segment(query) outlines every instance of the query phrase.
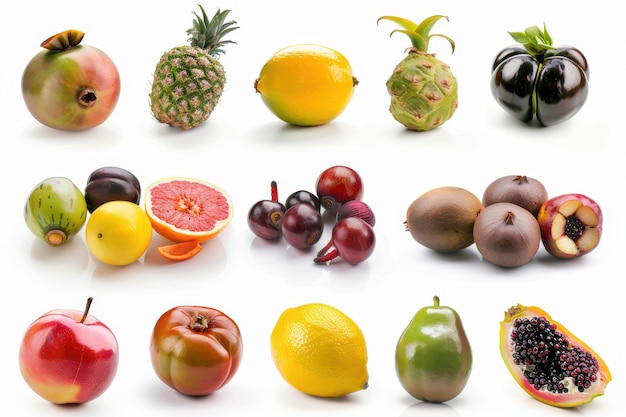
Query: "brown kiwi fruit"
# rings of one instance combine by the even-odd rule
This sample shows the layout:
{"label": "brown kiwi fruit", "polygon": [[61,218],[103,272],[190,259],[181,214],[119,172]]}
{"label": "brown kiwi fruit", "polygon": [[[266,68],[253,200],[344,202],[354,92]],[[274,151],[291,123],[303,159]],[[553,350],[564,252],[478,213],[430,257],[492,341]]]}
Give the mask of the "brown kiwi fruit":
{"label": "brown kiwi fruit", "polygon": [[452,186],[444,186],[429,190],[412,202],[407,211],[405,225],[406,230],[408,230],[415,241],[428,248],[438,252],[447,253],[454,252],[466,248],[474,243],[473,233],[474,223],[479,213],[484,208],[481,200],[474,194],[464,188]]}
{"label": "brown kiwi fruit", "polygon": [[528,210],[536,217],[542,204],[548,199],[548,193],[545,187],[539,180],[523,175],[507,175],[494,180],[485,190],[482,199],[483,206],[488,206],[494,203],[503,202],[507,202],[515,204]]}
{"label": "brown kiwi fruit", "polygon": [[484,259],[496,265],[503,267],[518,267],[530,261],[537,254],[541,241],[541,235],[538,221],[529,211],[512,203],[502,202],[492,204],[484,208],[478,216],[474,225],[474,236],[476,247]]}

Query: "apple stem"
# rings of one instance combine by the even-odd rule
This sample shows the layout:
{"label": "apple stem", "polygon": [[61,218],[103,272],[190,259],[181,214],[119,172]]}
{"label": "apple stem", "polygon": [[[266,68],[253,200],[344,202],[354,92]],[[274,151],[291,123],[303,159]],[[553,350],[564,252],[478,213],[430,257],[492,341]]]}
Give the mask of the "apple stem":
{"label": "apple stem", "polygon": [[84,323],[88,316],[89,311],[93,300],[93,297],[88,297],[85,308],[84,313],[80,321],[80,323]]}
{"label": "apple stem", "polygon": [[192,324],[191,322],[190,327],[193,331],[202,332],[208,328],[209,326],[208,320],[203,316],[203,315],[199,314],[192,319]]}

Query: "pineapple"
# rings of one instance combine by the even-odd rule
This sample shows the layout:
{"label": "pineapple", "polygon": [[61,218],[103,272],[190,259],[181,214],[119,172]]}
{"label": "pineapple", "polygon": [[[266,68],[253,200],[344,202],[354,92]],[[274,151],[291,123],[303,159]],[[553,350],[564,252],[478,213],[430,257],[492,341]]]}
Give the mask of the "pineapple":
{"label": "pineapple", "polygon": [[193,27],[187,30],[189,45],[183,45],[172,48],[163,54],[156,66],[150,96],[150,105],[152,113],[158,122],[186,130],[196,127],[207,120],[216,106],[222,94],[226,80],[224,67],[218,60],[225,44],[236,43],[229,40],[223,40],[224,36],[238,28],[235,21],[225,21],[230,10],[218,11],[210,20],[201,5],[201,16],[194,12]]}
{"label": "pineapple", "polygon": [[457,108],[458,96],[457,80],[451,71],[448,65],[436,58],[435,54],[428,53],[429,41],[431,37],[436,36],[446,39],[451,45],[454,53],[455,44],[453,40],[446,36],[439,34],[430,34],[430,30],[438,20],[447,16],[436,15],[426,19],[418,25],[404,18],[393,16],[382,16],[377,20],[389,20],[401,26],[404,30],[393,30],[391,35],[397,32],[407,35],[412,43],[412,47],[408,49],[408,54],[396,67],[386,83],[387,90],[391,97],[390,111],[394,118],[408,129],[418,131],[427,131],[441,125],[450,119]]}

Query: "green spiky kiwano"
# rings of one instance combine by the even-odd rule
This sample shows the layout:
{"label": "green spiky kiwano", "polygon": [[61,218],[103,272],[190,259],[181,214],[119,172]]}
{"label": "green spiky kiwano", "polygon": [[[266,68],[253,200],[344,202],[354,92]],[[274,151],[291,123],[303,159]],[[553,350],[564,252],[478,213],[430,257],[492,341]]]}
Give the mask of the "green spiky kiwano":
{"label": "green spiky kiwano", "polygon": [[405,30],[395,30],[391,33],[399,32],[405,34],[410,38],[413,46],[408,50],[408,54],[396,67],[386,83],[387,88],[391,98],[390,111],[394,118],[410,130],[421,131],[427,131],[441,125],[450,119],[456,111],[458,102],[458,88],[457,81],[449,66],[440,60],[433,54],[428,52],[428,44],[431,37],[436,36],[441,37],[449,41],[454,52],[455,43],[445,35],[429,33],[433,25],[441,18],[448,17],[437,15],[426,19],[418,25],[408,20],[393,16],[382,16],[379,20],[390,20],[402,26]]}
{"label": "green spiky kiwano", "polygon": [[41,182],[34,187],[27,199],[24,210],[24,216],[27,226],[35,236],[52,246],[60,246],[80,231],[86,221],[87,211],[86,201],[82,193],[70,179],[63,177],[51,177]]}

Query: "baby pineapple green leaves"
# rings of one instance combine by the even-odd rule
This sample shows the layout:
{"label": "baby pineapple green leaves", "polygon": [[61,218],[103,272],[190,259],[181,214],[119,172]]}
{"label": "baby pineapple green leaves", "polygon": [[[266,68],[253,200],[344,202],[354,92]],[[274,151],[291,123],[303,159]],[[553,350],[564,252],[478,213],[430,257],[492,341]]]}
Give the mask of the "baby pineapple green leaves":
{"label": "baby pineapple green leaves", "polygon": [[524,32],[508,32],[514,40],[522,45],[531,56],[536,57],[540,57],[544,55],[547,50],[553,49],[553,41],[547,30],[545,23],[544,23],[542,31],[537,25],[526,28]]}
{"label": "baby pineapple green leaves", "polygon": [[432,37],[440,37],[447,40],[450,44],[452,48],[452,53],[454,53],[455,47],[454,41],[449,37],[442,34],[430,34],[430,32],[437,21],[439,21],[442,17],[448,20],[448,16],[438,15],[434,15],[423,20],[419,25],[407,19],[395,16],[382,16],[377,21],[378,24],[381,20],[389,20],[401,26],[403,30],[399,29],[392,31],[390,36],[397,32],[407,35],[410,39],[414,49],[424,53],[428,52],[429,42]]}
{"label": "baby pineapple green leaves", "polygon": [[216,57],[224,53],[223,46],[227,44],[234,44],[237,43],[230,40],[224,40],[223,37],[229,33],[239,28],[236,24],[236,21],[226,21],[226,17],[230,13],[230,9],[222,11],[218,9],[213,18],[209,19],[203,7],[199,5],[202,15],[201,17],[194,11],[195,18],[193,22],[193,27],[187,30],[187,34],[191,36],[189,39],[191,46],[195,46],[207,50],[208,53]]}

